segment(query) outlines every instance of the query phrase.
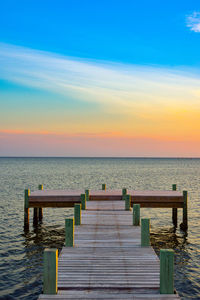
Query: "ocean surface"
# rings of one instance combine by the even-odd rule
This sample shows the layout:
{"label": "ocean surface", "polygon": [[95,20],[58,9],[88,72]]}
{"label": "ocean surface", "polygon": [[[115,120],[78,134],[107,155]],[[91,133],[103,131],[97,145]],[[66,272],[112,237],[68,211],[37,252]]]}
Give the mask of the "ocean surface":
{"label": "ocean surface", "polygon": [[[177,184],[177,190],[188,190],[189,198],[189,227],[187,233],[182,232],[178,227],[176,231],[171,222],[172,216],[171,209],[141,209],[141,217],[151,217],[151,242],[157,253],[162,248],[172,248],[175,252],[175,286],[182,299],[200,299],[200,188],[200,159],[190,159],[112,158],[0,158],[0,299],[36,299],[42,291],[42,281],[43,251],[45,247],[56,247],[61,249],[64,244],[64,220],[66,216],[74,214],[72,209],[56,209],[50,208],[44,209],[43,223],[36,228],[32,224],[32,209],[30,209],[30,233],[24,233],[23,226],[24,210],[24,189],[37,190],[39,184],[43,184],[45,189],[101,189],[101,183],[107,183],[107,189],[119,189],[123,187],[146,190],[150,189],[170,190],[173,183]],[[182,210],[178,209],[179,225],[182,219]]]}

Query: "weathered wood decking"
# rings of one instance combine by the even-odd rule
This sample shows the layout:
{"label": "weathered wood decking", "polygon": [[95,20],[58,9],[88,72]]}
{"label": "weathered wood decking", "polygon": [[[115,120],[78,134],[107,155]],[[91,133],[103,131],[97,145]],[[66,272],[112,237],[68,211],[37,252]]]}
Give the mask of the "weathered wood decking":
{"label": "weathered wood decking", "polygon": [[124,210],[124,201],[87,201],[87,210],[82,211],[82,225],[75,226],[74,247],[64,247],[61,252],[58,263],[58,295],[40,295],[39,299],[140,299],[179,299],[178,295],[160,295],[159,292],[160,265],[159,260],[152,247],[141,247],[140,226],[132,226],[132,212]]}
{"label": "weathered wood decking", "polygon": [[[127,190],[127,194],[131,195],[131,207],[133,204],[140,204],[140,207],[171,208],[183,208],[184,199],[183,198],[183,194],[177,191],[147,191]],[[29,200],[29,207],[73,207],[75,203],[81,203],[81,199],[80,195],[86,192],[83,190],[39,190],[30,193]],[[90,190],[89,200],[96,201],[104,201],[102,200],[111,201],[115,201],[122,200],[122,190],[98,191]]]}

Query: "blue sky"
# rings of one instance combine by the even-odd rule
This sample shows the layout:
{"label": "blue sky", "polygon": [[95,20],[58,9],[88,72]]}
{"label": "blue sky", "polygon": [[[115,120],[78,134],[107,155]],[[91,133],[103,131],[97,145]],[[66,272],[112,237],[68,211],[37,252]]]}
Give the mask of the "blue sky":
{"label": "blue sky", "polygon": [[199,65],[199,54],[200,38],[186,26],[188,16],[200,10],[200,5],[199,1],[159,1],[103,1],[96,1],[90,0],[78,1],[44,0],[40,1],[34,0],[14,0],[1,1],[0,18],[0,38],[1,42],[23,46],[72,56],[138,64],[150,64],[174,66],[174,65],[195,66]]}
{"label": "blue sky", "polygon": [[116,156],[200,156],[200,65],[200,1],[97,1],[25,0],[1,0],[0,6],[0,155],[7,155]]}

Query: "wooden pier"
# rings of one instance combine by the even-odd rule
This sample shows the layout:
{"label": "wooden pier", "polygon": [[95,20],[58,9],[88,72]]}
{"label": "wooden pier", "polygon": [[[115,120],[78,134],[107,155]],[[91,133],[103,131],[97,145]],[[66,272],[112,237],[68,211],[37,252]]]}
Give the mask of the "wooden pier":
{"label": "wooden pier", "polygon": [[172,208],[172,221],[175,227],[177,225],[177,216],[178,208],[181,208],[183,211],[183,220],[180,225],[182,230],[187,230],[188,226],[187,199],[187,191],[183,191],[183,193],[176,191],[176,185],[173,185],[171,191],[142,191],[122,189],[123,190],[113,190],[107,191],[105,185],[102,185],[102,190],[97,191],[91,190],[43,190],[43,186],[39,185],[39,191],[30,192],[29,190],[25,190],[24,217],[24,224],[27,228],[29,224],[29,208],[34,208],[34,223],[38,223],[38,220],[42,220],[43,213],[41,209],[48,207],[73,207],[77,203],[82,203],[82,197],[86,194],[86,200],[91,201],[120,201],[125,198],[127,194],[130,195],[131,207],[135,204],[139,204],[141,208],[145,207],[158,208]]}
{"label": "wooden pier", "polygon": [[[81,216],[75,209],[75,224],[78,218],[80,225],[70,227],[70,222],[66,222],[66,245],[68,246],[63,248],[58,259],[58,274],[57,271],[57,249],[47,249],[44,254],[45,258],[44,275],[44,294],[39,295],[39,299],[130,299],[180,299],[178,295],[174,293],[173,278],[173,258],[172,251],[163,250],[163,258],[161,264],[153,249],[149,244],[149,219],[142,219],[141,226],[134,226],[134,221],[139,225],[140,222],[138,206],[135,212],[131,209],[125,210],[125,201],[103,200],[96,200],[86,202],[86,210],[82,210]],[[74,219],[66,219],[69,221],[74,225]],[[178,198],[181,195],[176,194]]]}

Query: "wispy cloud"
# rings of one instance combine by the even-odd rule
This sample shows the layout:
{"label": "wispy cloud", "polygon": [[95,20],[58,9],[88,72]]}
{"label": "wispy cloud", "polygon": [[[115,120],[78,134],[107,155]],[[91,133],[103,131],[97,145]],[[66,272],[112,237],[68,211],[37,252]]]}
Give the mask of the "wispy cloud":
{"label": "wispy cloud", "polygon": [[[37,109],[33,112],[33,104],[27,119],[14,112],[7,114],[1,109],[0,130],[0,155],[17,153],[27,155],[101,155],[109,156],[134,155],[182,155],[199,155],[199,148],[200,140],[199,136],[200,126],[199,118],[200,110],[200,75],[197,70],[191,70],[172,68],[165,68],[153,66],[142,66],[90,60],[56,55],[51,53],[4,44],[0,44],[0,79],[7,80],[21,85],[45,90],[66,96],[66,101],[79,101],[98,104],[98,110],[95,105],[89,105],[94,108],[90,114],[75,111],[69,111],[68,105],[59,107],[55,102],[56,113],[48,113],[47,102],[43,104],[44,112],[39,116]],[[5,97],[0,97],[0,103],[6,102]],[[27,97],[27,102],[32,102],[36,99]],[[17,111],[17,99],[15,105]],[[28,111],[30,106],[26,105]]]}
{"label": "wispy cloud", "polygon": [[102,105],[120,107],[120,111],[124,109],[128,111],[132,108],[136,109],[151,106],[153,101],[156,106],[159,103],[161,107],[167,105],[176,98],[176,101],[185,102],[195,93],[199,94],[199,76],[185,73],[181,71],[176,71],[172,67],[171,69],[123,64],[112,63],[60,56],[54,54],[16,46],[0,44],[0,78],[15,82],[23,85],[52,91],[66,95],[71,95],[74,99],[78,98],[79,100],[96,102]]}
{"label": "wispy cloud", "polygon": [[188,16],[187,17],[186,22],[187,20],[187,27],[189,27],[191,31],[198,32],[200,32],[200,12],[194,11],[196,12],[194,12]]}

